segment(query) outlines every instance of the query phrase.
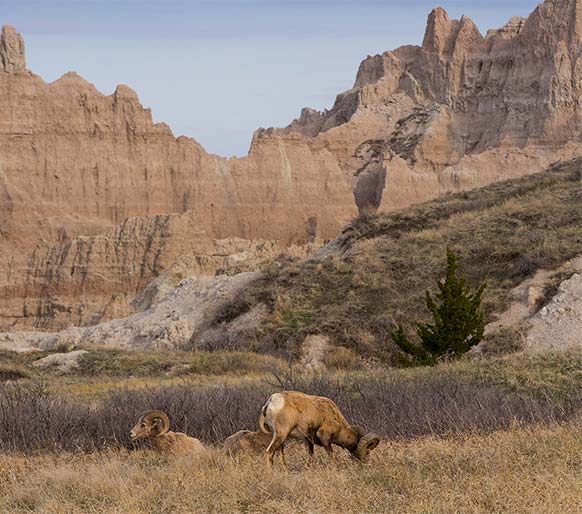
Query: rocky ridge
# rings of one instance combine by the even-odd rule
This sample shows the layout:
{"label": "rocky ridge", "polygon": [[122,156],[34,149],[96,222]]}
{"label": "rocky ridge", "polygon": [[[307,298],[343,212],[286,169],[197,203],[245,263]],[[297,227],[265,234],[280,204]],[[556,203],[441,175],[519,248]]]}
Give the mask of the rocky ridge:
{"label": "rocky ridge", "polygon": [[225,276],[192,278],[183,280],[161,297],[157,303],[149,308],[124,318],[116,319],[86,327],[71,327],[58,332],[24,332],[0,333],[0,350],[8,350],[24,352],[39,350],[53,350],[58,348],[95,347],[104,347],[128,349],[143,349],[147,348],[168,349],[183,349],[187,347],[193,334],[203,336],[216,311],[247,284],[257,277],[256,273],[239,273],[234,277]]}
{"label": "rocky ridge", "polygon": [[582,274],[576,273],[569,279],[561,283],[558,291],[549,304],[545,306],[528,321],[526,326],[525,347],[526,351],[535,351],[560,350],[570,348],[582,348]]}
{"label": "rocky ridge", "polygon": [[330,111],[303,110],[300,117],[284,129],[260,129],[254,135],[248,157],[227,159],[207,153],[196,141],[183,137],[175,138],[167,125],[153,123],[150,110],[142,107],[134,91],[122,85],[109,97],[72,72],[49,84],[26,69],[23,40],[12,27],[4,27],[0,41],[0,327],[6,329],[38,328],[55,329],[72,324],[87,325],[134,312],[129,302],[152,279],[181,256],[192,257],[198,275],[224,267],[229,254],[246,254],[252,262],[264,256],[262,245],[270,245],[269,256],[287,247],[333,238],[347,221],[363,210],[390,211],[454,190],[474,188],[497,180],[542,171],[549,163],[579,155],[582,136],[582,0],[546,0],[526,19],[513,17],[505,26],[482,35],[470,19],[451,20],[442,8],[431,11],[422,46],[406,46],[363,60],[352,89],[340,94]]}

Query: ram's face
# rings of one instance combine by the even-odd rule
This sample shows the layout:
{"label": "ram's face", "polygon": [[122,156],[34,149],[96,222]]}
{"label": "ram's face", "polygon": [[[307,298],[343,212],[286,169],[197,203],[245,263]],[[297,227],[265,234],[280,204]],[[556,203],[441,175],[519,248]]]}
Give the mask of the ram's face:
{"label": "ram's face", "polygon": [[149,437],[152,433],[152,428],[151,423],[146,420],[140,420],[132,429],[130,433],[130,438],[133,440]]}

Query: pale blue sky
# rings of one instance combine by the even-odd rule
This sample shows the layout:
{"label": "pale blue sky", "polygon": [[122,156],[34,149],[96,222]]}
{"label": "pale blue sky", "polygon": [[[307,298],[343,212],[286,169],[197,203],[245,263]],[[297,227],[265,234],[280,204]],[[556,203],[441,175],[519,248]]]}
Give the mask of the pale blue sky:
{"label": "pale blue sky", "polygon": [[502,25],[513,15],[525,16],[537,6],[537,0],[309,0],[0,0],[0,24],[14,24],[26,40],[28,67],[50,82],[68,71],[75,70],[108,95],[118,83],[124,83],[136,90],[144,106],[151,108],[155,120],[168,122],[175,134],[194,137],[209,151],[223,155],[246,155],[254,129],[260,126],[283,126],[296,117],[304,105],[320,109],[332,106],[336,94],[351,87],[360,61],[369,54],[380,53],[403,44],[418,44],[422,41],[427,13],[439,3],[455,18],[465,14],[473,19],[482,31]]}

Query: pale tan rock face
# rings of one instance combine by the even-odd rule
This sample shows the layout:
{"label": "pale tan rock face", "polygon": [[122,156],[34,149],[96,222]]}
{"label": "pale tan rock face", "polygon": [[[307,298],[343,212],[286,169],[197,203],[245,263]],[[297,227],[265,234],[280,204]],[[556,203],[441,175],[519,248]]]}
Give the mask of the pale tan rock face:
{"label": "pale tan rock face", "polygon": [[[185,349],[191,347],[190,340],[196,336],[204,340],[204,335],[210,328],[208,324],[232,297],[258,277],[259,273],[240,273],[235,276],[201,277],[197,279],[183,279],[176,287],[160,297],[156,303],[149,308],[121,319],[116,319],[86,327],[70,327],[64,330],[55,332],[20,332],[0,333],[0,350],[24,351],[49,350],[65,347],[72,349],[79,346],[92,347],[103,346],[128,349],[152,348],[165,349]],[[62,354],[43,360],[41,364],[70,364],[69,358],[80,354],[78,352]]]}
{"label": "pale tan rock face", "polygon": [[407,46],[363,60],[352,89],[340,94],[330,111],[303,110],[300,117],[284,129],[259,129],[255,134],[248,157],[227,159],[209,154],[192,138],[175,138],[167,125],[153,123],[150,111],[142,107],[134,90],[121,85],[108,97],[73,72],[50,84],[26,70],[23,40],[12,27],[4,27],[0,43],[0,328],[62,328],[69,324],[88,324],[131,313],[130,301],[157,275],[183,256],[194,258],[196,273],[209,274],[224,266],[230,254],[245,254],[252,263],[266,256],[257,246],[267,244],[269,256],[286,247],[334,237],[359,210],[400,208],[454,190],[478,187],[497,180],[540,171],[554,161],[579,155],[582,133],[582,0],[546,0],[526,19],[512,18],[505,26],[482,35],[470,19],[452,20],[442,8],[431,12],[422,46]]}
{"label": "pale tan rock face", "polygon": [[14,27],[10,26],[3,26],[0,38],[0,60],[4,71],[8,73],[17,73],[26,71],[25,55],[24,42],[22,38],[16,31]]}
{"label": "pale tan rock face", "polygon": [[126,86],[119,86],[111,96],[105,96],[73,72],[50,84],[22,68],[14,49],[21,37],[5,28],[0,46],[3,62],[12,63],[0,77],[0,326],[5,327],[61,328],[68,323],[85,324],[128,313],[129,301],[158,273],[183,254],[200,258],[199,272],[212,274],[233,255],[245,252],[253,259],[264,257],[265,251],[252,250],[266,240],[271,258],[288,246],[333,237],[357,211],[350,186],[345,180],[333,154],[324,148],[312,150],[303,139],[291,136],[255,142],[247,158],[226,159],[206,153],[195,140],[183,137],[176,139],[166,125],[153,123],[150,111],[142,107],[135,92]]}
{"label": "pale tan rock face", "polygon": [[571,278],[563,282],[560,286],[558,292],[549,304],[545,306],[526,323],[525,330],[525,350],[533,351],[561,350],[571,348],[582,348],[582,275],[574,274]]}
{"label": "pale tan rock face", "polygon": [[165,287],[160,279],[172,271],[176,277],[189,278],[225,272],[232,273],[248,271],[257,268],[283,253],[297,258],[306,257],[312,245],[284,247],[273,241],[235,238],[210,239],[204,231],[204,220],[189,211],[184,214],[129,218],[115,230],[93,237],[82,236],[65,243],[51,246],[38,244],[29,260],[29,271],[22,292],[13,296],[15,309],[23,305],[28,318],[37,329],[62,329],[72,325],[82,326],[91,325],[104,320],[125,316],[131,312],[149,307],[159,293],[153,293],[154,299],[138,298],[151,294],[143,289],[159,288],[168,289],[176,286],[177,282]]}

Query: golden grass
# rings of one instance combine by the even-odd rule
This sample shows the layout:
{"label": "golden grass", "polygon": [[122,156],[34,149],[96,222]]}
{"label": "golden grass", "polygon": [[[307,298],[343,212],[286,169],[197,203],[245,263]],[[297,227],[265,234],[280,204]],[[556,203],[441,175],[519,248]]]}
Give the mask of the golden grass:
{"label": "golden grass", "polygon": [[197,512],[390,512],[394,513],[449,512],[504,512],[573,513],[582,511],[582,429],[577,424],[545,428],[516,428],[487,435],[474,434],[452,440],[432,437],[414,441],[384,443],[374,452],[370,464],[362,466],[342,455],[337,468],[328,465],[322,451],[318,453],[318,462],[311,468],[303,470],[303,449],[299,447],[288,450],[291,473],[287,476],[278,468],[271,474],[263,468],[261,458],[230,459],[218,453],[211,461],[169,460],[148,452],[47,455],[28,457],[17,455],[0,455],[0,512],[78,513]]}
{"label": "golden grass", "polygon": [[87,348],[90,352],[81,358],[79,370],[67,375],[60,375],[54,370],[40,370],[31,365],[35,360],[50,354],[50,352],[38,352],[18,354],[13,352],[0,352],[0,381],[30,378],[34,380],[46,382],[51,390],[92,398],[97,397],[113,389],[152,387],[181,383],[186,381],[190,384],[203,385],[219,382],[224,383],[237,383],[242,377],[246,379],[263,377],[273,371],[286,366],[285,362],[272,356],[249,352],[231,351],[208,352],[204,351],[189,352],[185,351],[137,350],[123,350],[103,348]]}
{"label": "golden grass", "polygon": [[148,388],[150,389],[167,386],[186,384],[190,386],[207,386],[219,383],[226,385],[237,385],[243,382],[264,380],[267,374],[253,372],[242,375],[233,371],[233,373],[213,376],[198,374],[176,377],[167,377],[153,375],[149,377],[85,377],[81,376],[65,377],[44,377],[50,391],[62,393],[82,399],[99,399],[113,391],[125,389],[132,390]]}
{"label": "golden grass", "polygon": [[[345,352],[332,351],[325,363],[329,367],[328,376],[351,378],[377,378],[409,380],[449,376],[453,379],[464,378],[469,383],[498,385],[514,391],[562,397],[580,389],[582,382],[582,351],[575,349],[561,352],[519,353],[499,357],[474,359],[470,356],[457,361],[443,362],[433,367],[403,368],[391,368],[379,365],[367,369],[354,363],[353,354],[344,348]],[[70,376],[57,376],[47,375],[43,377],[50,390],[88,399],[98,399],[112,390],[150,388],[180,384],[196,386],[205,386],[218,383],[233,386],[249,382],[259,384],[275,380],[267,365],[272,365],[272,371],[285,369],[284,363],[272,357],[248,353],[248,359],[258,359],[255,369],[245,372],[235,368],[231,372],[220,374],[195,373],[176,376],[153,372],[148,377],[139,373],[133,377],[128,369],[124,375],[87,376],[82,374]],[[151,355],[146,351],[143,358],[150,359]]]}
{"label": "golden grass", "polygon": [[140,350],[101,349],[87,348],[91,351],[80,359],[80,368],[77,375],[105,377],[148,377],[152,376],[175,377],[194,375],[220,375],[258,373],[265,372],[283,364],[280,360],[270,356],[250,352],[232,351],[218,351],[214,352],[202,351],[190,352],[186,351]]}

